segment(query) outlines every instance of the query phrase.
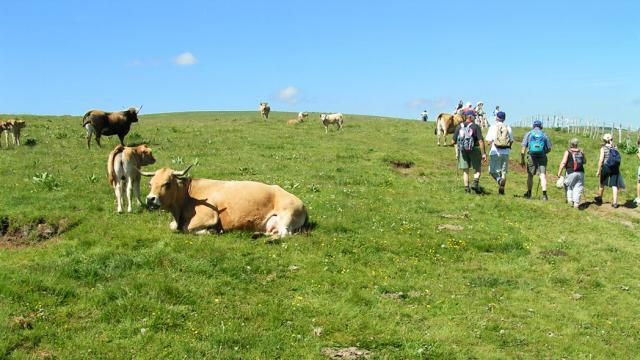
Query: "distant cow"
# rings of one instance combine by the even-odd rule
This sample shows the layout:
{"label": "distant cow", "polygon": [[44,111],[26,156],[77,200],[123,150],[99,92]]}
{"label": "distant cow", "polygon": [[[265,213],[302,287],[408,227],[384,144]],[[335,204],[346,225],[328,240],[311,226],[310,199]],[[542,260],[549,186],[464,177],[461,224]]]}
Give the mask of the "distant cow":
{"label": "distant cow", "polygon": [[271,109],[270,108],[269,104],[266,102],[261,102],[259,108],[259,110],[263,119],[266,121],[267,120]]}
{"label": "distant cow", "polygon": [[154,164],[156,160],[153,156],[152,151],[145,143],[136,147],[125,147],[119,144],[114,149],[108,156],[107,171],[109,184],[114,188],[117,202],[117,212],[122,213],[122,199],[125,183],[126,185],[126,193],[128,204],[127,212],[132,212],[132,202],[131,195],[133,191],[139,206],[141,205],[140,188],[140,178],[141,180],[140,168],[143,166]]}
{"label": "distant cow", "polygon": [[297,118],[300,121],[298,122],[302,122],[305,118],[307,118],[309,114],[306,112],[299,112]]}
{"label": "distant cow", "polygon": [[174,219],[169,226],[174,231],[181,231],[199,234],[209,234],[212,230],[219,233],[230,230],[249,230],[279,237],[283,237],[302,228],[307,222],[307,210],[301,200],[278,186],[249,181],[227,181],[203,179],[192,179],[185,177],[190,167],[183,171],[175,171],[169,168],[162,168],[152,173],[142,172],[144,176],[153,176],[150,182],[150,192],[146,199],[149,207],[155,207],[171,212]]}
{"label": "distant cow", "polygon": [[291,119],[287,120],[287,124],[290,125],[295,125],[299,124],[303,122],[303,120],[301,119],[295,118],[297,119]]}
{"label": "distant cow", "polygon": [[10,119],[5,122],[0,122],[0,133],[3,132],[5,133],[5,141],[8,148],[9,146],[9,132],[12,136],[12,141],[13,145],[20,146],[20,136],[22,128],[26,127],[26,123],[24,120],[16,119]]}
{"label": "distant cow", "polygon": [[457,125],[464,121],[462,116],[457,114],[453,115],[446,113],[440,113],[437,118],[436,123],[436,127],[434,132],[437,136],[438,146],[440,146],[440,140],[442,136],[444,139],[444,145],[447,146],[446,140],[447,134],[453,134]]}
{"label": "distant cow", "polygon": [[328,128],[330,124],[334,124],[339,128],[336,130],[342,130],[343,126],[343,115],[340,113],[335,113],[333,114],[322,114],[321,113],[320,118],[322,122],[325,127],[325,132],[328,133]]}
{"label": "distant cow", "polygon": [[100,141],[100,137],[103,135],[108,136],[117,135],[121,143],[124,147],[124,138],[128,133],[130,129],[131,123],[138,122],[138,114],[140,110],[132,107],[125,111],[113,112],[106,112],[99,110],[90,110],[84,115],[82,125],[86,130],[87,134],[86,138],[87,142],[87,147],[90,148],[91,135],[95,132],[95,138],[98,146],[101,146]]}

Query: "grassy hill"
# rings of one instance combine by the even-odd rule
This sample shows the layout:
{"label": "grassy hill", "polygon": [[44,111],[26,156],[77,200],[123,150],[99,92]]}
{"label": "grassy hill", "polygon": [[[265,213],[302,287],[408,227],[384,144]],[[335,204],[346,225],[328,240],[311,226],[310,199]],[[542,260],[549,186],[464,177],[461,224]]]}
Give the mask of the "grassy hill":
{"label": "grassy hill", "polygon": [[[278,184],[306,202],[314,228],[310,233],[293,236],[274,244],[250,240],[250,234],[239,232],[199,237],[169,232],[170,215],[138,209],[132,214],[115,214],[115,198],[106,180],[106,156],[118,140],[103,140],[103,148],[86,149],[80,117],[24,116],[28,123],[22,137],[33,145],[0,150],[2,236],[0,240],[0,358],[166,358],[325,359],[324,348],[356,347],[372,352],[372,358],[464,358],[634,358],[640,345],[639,210],[622,207],[614,211],[608,203],[578,211],[566,206],[561,190],[551,188],[549,202],[521,199],[527,175],[514,165],[503,197],[486,172],[480,181],[488,194],[480,196],[464,194],[451,147],[437,147],[432,123],[362,116],[345,116],[345,131],[325,134],[316,114],[298,127],[284,124],[295,115],[275,112],[265,124],[256,112],[200,112],[142,116],[127,138],[128,142],[149,142],[159,162],[149,170],[164,166],[181,169],[196,161],[192,177],[253,180]],[[592,200],[596,189],[597,143],[584,139],[587,157],[587,200]],[[621,195],[622,203],[635,197],[635,155],[623,155],[623,166],[630,191]],[[549,130],[556,146],[549,161],[554,174],[569,135]]]}

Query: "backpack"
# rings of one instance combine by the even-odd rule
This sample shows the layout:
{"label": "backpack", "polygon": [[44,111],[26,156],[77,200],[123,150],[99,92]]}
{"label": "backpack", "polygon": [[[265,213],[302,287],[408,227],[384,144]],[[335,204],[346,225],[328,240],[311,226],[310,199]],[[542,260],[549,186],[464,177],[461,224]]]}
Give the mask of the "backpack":
{"label": "backpack", "polygon": [[469,152],[473,151],[475,141],[473,134],[473,129],[471,128],[471,124],[467,125],[462,124],[462,125],[457,137],[457,142],[459,147],[461,151]]}
{"label": "backpack", "polygon": [[511,141],[509,135],[508,128],[501,122],[496,122],[496,136],[494,142],[495,148],[503,149],[511,147]]}
{"label": "backpack", "polygon": [[614,168],[619,166],[621,162],[621,157],[619,152],[613,147],[611,147],[609,151],[609,157],[608,157],[606,162],[605,163],[606,166],[610,168]]}
{"label": "backpack", "polygon": [[576,171],[580,168],[582,168],[584,163],[584,154],[580,151],[576,151],[578,152],[570,152],[573,158],[573,170]]}
{"label": "backpack", "polygon": [[544,133],[540,130],[533,131],[533,129],[530,133],[529,139],[528,152],[533,156],[541,156],[545,154],[545,148]]}

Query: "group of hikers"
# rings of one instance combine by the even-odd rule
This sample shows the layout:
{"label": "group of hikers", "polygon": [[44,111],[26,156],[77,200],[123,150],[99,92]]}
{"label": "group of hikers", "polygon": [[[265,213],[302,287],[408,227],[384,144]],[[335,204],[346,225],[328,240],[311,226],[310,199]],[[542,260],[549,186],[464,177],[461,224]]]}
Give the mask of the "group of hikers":
{"label": "group of hikers", "polygon": [[[483,192],[479,185],[482,163],[487,162],[485,143],[491,145],[488,156],[490,176],[497,182],[499,194],[504,195],[511,149],[514,139],[511,127],[505,124],[506,114],[496,107],[494,124],[490,126],[484,138],[481,128],[475,122],[477,114],[474,109],[466,108],[462,114],[464,121],[455,128],[453,140],[458,168],[462,170],[465,193],[473,191],[479,195]],[[547,154],[553,149],[550,137],[543,130],[543,122],[535,119],[532,125],[532,129],[525,134],[521,144],[520,165],[524,167],[526,159],[527,179],[527,190],[524,194],[523,198],[531,198],[535,175],[539,176],[539,185],[542,189],[542,200],[548,200],[546,175],[548,162]],[[586,156],[580,148],[578,139],[574,138],[569,141],[569,146],[564,153],[557,172],[558,180],[555,186],[565,189],[567,203],[575,208],[579,208],[584,189]],[[618,208],[618,191],[626,187],[620,169],[621,157],[615,145],[611,134],[603,134],[596,174],[600,182],[599,190],[594,200],[596,204],[602,204],[602,197],[605,187],[611,187],[613,191],[612,208]],[[639,168],[636,204],[640,202],[640,166]],[[473,168],[473,179],[470,187],[470,172]],[[637,156],[640,160],[640,151]]]}

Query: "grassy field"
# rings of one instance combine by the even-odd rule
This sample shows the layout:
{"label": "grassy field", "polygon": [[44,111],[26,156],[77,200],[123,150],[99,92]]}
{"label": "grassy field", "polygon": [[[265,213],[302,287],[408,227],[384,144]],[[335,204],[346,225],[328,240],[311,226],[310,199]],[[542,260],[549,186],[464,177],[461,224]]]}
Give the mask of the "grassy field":
{"label": "grassy field", "polygon": [[[437,147],[432,123],[363,116],[345,116],[345,131],[325,134],[316,114],[298,127],[284,124],[294,114],[274,113],[265,124],[256,112],[201,112],[142,116],[127,138],[127,142],[149,142],[158,161],[149,171],[165,165],[179,170],[196,161],[192,177],[253,180],[278,184],[304,200],[315,228],[309,233],[293,236],[275,244],[250,240],[250,234],[240,232],[200,237],[169,232],[170,215],[138,209],[132,214],[115,214],[115,198],[106,180],[106,157],[118,139],[103,140],[103,148],[86,149],[79,117],[22,116],[28,123],[22,137],[32,145],[0,150],[2,236],[0,240],[0,358],[162,358],[323,359],[327,348],[355,347],[371,352],[371,358],[478,359],[525,358],[573,359],[636,358],[640,345],[639,209],[610,207],[611,191],[606,192],[604,206],[591,205],[581,211],[568,208],[559,189],[550,188],[550,202],[522,199],[526,177],[521,168],[513,166],[505,196],[497,196],[497,188],[485,172],[481,181],[485,196],[463,194],[461,175],[456,171],[452,148]],[[597,185],[595,170],[598,144],[587,140],[587,200],[592,201]],[[635,155],[623,155],[623,166],[630,191],[621,194],[621,204],[635,197]],[[556,147],[549,161],[554,175],[569,135],[549,130]],[[412,163],[410,168],[396,168],[392,162]],[[515,131],[520,140],[524,130]]]}

